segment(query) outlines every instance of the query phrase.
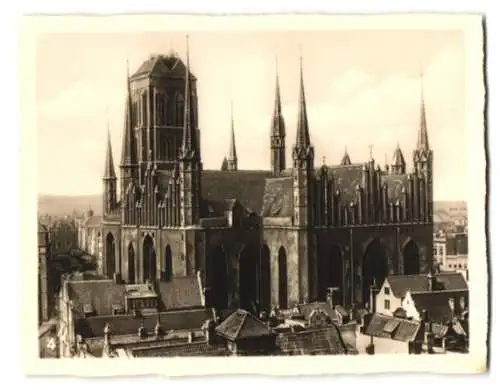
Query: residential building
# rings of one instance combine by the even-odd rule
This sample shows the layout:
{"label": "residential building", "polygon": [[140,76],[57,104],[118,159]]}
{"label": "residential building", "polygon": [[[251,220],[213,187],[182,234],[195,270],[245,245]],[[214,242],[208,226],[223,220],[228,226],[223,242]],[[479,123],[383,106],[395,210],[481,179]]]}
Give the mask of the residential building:
{"label": "residential building", "polygon": [[468,292],[468,285],[462,274],[453,272],[444,272],[436,274],[404,275],[391,275],[386,278],[381,287],[380,291],[377,292],[375,300],[375,307],[374,311],[390,316],[392,316],[397,309],[403,307],[403,300],[408,292],[415,293],[434,292],[441,291],[445,292],[454,291]]}

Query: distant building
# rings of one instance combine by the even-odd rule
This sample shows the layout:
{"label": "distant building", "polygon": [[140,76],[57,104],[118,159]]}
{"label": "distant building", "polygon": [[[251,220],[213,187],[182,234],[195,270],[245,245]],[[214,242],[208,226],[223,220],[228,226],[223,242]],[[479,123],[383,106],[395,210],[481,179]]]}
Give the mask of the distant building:
{"label": "distant building", "polygon": [[94,215],[94,211],[89,210],[86,216],[77,222],[78,236],[78,247],[94,257],[97,263],[97,268],[100,273],[104,275],[103,261],[102,244],[101,225],[102,217]]}
{"label": "distant building", "polygon": [[50,253],[51,245],[49,232],[46,226],[38,222],[38,312],[39,323],[47,321],[50,317],[53,304],[53,300],[51,294],[51,276],[49,270]]}
{"label": "distant building", "polygon": [[73,249],[78,248],[78,233],[77,220],[69,217],[53,219],[51,224],[48,228],[50,233],[51,241],[51,252],[55,254],[58,253],[66,253]]}
{"label": "distant building", "polygon": [[434,254],[434,260],[441,271],[449,271],[458,272],[464,275],[465,278],[468,279],[468,234],[465,229],[459,229],[459,232],[434,234],[434,246],[433,250]]}

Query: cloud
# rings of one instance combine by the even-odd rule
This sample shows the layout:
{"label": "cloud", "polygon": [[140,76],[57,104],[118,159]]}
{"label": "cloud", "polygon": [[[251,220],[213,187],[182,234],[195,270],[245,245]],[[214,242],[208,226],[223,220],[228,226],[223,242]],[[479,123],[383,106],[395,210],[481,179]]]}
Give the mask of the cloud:
{"label": "cloud", "polygon": [[354,69],[346,72],[334,81],[332,87],[333,91],[340,93],[348,93],[352,92],[361,87],[370,81],[371,81],[370,75],[365,72],[358,69]]}
{"label": "cloud", "polygon": [[82,117],[93,115],[97,113],[105,113],[106,109],[115,110],[117,105],[123,104],[124,91],[119,88],[115,88],[112,86],[105,86],[97,85],[87,82],[81,81],[62,91],[53,99],[42,102],[38,107],[38,114],[49,118],[59,118]]}

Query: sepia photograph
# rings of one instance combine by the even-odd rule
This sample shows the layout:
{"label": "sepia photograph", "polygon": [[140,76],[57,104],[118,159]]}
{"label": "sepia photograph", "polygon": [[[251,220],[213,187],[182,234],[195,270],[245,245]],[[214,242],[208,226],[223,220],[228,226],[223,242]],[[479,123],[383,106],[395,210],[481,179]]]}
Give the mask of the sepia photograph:
{"label": "sepia photograph", "polygon": [[[25,303],[39,314],[28,318],[38,337],[29,340],[30,360],[45,367],[81,367],[82,361],[109,357],[116,367],[139,358],[227,358],[227,362],[256,356],[285,365],[294,358],[323,359],[329,357],[345,365],[383,367],[384,358],[400,361],[402,371],[416,369],[403,359],[419,358],[428,369],[451,366],[460,373],[486,370],[488,278],[484,227],[486,187],[482,18],[395,15],[312,18],[216,17],[148,16],[108,17],[33,17],[25,22],[24,71],[33,75],[23,81],[33,96],[23,109],[25,138],[32,134],[33,161],[26,184],[35,198],[36,210],[38,268],[32,251],[22,264],[36,279],[23,280],[30,294]],[[343,368],[320,359],[326,372],[345,372]]]}

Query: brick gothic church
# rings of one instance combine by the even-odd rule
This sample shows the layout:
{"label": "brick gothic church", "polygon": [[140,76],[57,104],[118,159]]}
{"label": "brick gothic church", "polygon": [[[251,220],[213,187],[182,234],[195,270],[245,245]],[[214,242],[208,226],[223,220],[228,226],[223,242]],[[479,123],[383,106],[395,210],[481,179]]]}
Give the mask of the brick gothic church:
{"label": "brick gothic church", "polygon": [[412,274],[428,272],[432,262],[433,199],[432,180],[433,153],[429,146],[423,98],[411,173],[400,148],[396,148],[391,166],[379,167],[371,156],[366,163],[352,163],[347,151],[338,165],[315,167],[306,106],[306,97],[301,62],[298,120],[292,156],[292,167],[287,167],[285,123],[281,111],[279,81],[276,75],[275,98],[269,139],[270,169],[264,171],[239,169],[233,127],[229,153],[219,170],[204,170],[201,158],[196,77],[190,72],[189,53],[185,63],[175,54],[150,56],[128,80],[121,161],[119,199],[109,133],[104,176],[102,236],[104,272],[129,284],[198,275],[205,290],[206,304],[219,308],[234,307],[267,309],[272,306],[286,308],[298,303],[324,299],[328,287],[340,287],[340,301],[345,305],[366,304],[373,281],[380,285],[387,274]]}

